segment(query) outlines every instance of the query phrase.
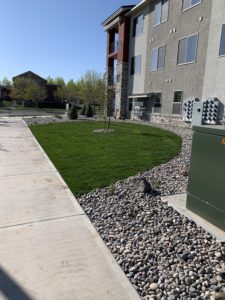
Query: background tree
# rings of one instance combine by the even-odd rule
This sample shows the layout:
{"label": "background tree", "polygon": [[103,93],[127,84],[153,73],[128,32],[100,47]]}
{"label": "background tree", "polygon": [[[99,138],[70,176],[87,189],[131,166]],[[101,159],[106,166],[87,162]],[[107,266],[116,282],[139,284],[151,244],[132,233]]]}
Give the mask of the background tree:
{"label": "background tree", "polygon": [[47,97],[47,92],[45,88],[37,83],[35,80],[27,78],[18,78],[16,79],[15,79],[12,85],[12,92],[11,92],[13,99],[17,100],[28,101],[33,101],[35,102],[45,100]]}
{"label": "background tree", "polygon": [[48,84],[55,84],[55,80],[51,77],[49,75],[46,79]]}
{"label": "background tree", "polygon": [[12,86],[11,95],[14,100],[20,100],[24,101],[28,99],[27,98],[26,92],[28,83],[28,79],[20,78],[18,78],[14,80]]}
{"label": "background tree", "polygon": [[64,79],[61,77],[57,77],[55,80],[55,84],[58,85],[57,91],[55,92],[55,96],[57,100],[62,101],[68,100],[68,92]]}
{"label": "background tree", "polygon": [[100,105],[104,108],[104,109],[106,113],[107,108],[107,104],[106,89],[106,79],[105,75],[106,74],[102,75],[101,79],[98,83],[98,100]]}
{"label": "background tree", "polygon": [[77,83],[77,88],[79,92],[80,97],[83,101],[85,103],[89,103],[92,105],[98,104],[104,106],[105,100],[106,99],[105,92],[105,79],[103,75],[102,74],[95,71],[87,71],[81,78]]}
{"label": "background tree", "polygon": [[66,86],[67,90],[67,93],[68,99],[70,102],[74,102],[74,101],[78,100],[78,95],[76,85],[73,80],[72,78],[71,80],[69,80]]}
{"label": "background tree", "polygon": [[33,80],[30,81],[28,85],[26,90],[26,94],[27,100],[36,101],[34,102],[41,101],[42,101],[46,99],[47,97],[47,92],[45,88]]}
{"label": "background tree", "polygon": [[11,85],[10,79],[9,81],[8,78],[5,76],[2,80],[2,85],[8,87],[12,86]]}
{"label": "background tree", "polygon": [[62,76],[58,76],[60,77],[56,77],[54,81],[55,84],[65,86],[65,82]]}

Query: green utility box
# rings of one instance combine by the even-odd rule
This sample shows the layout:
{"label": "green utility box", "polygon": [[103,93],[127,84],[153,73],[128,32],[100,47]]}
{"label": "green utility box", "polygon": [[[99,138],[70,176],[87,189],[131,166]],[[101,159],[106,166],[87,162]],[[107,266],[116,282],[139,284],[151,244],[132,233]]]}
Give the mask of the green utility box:
{"label": "green utility box", "polygon": [[187,201],[187,208],[194,212],[213,224],[225,231],[225,126],[205,126],[203,127],[193,127],[194,133],[193,138],[191,162],[189,179]]}

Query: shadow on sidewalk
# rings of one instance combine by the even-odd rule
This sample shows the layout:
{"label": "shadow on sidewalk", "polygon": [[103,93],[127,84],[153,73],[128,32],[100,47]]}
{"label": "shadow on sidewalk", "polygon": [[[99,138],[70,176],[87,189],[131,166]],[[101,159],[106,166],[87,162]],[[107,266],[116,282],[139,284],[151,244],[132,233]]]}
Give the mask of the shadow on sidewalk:
{"label": "shadow on sidewalk", "polygon": [[33,300],[23,289],[22,287],[21,287],[0,267],[0,294],[2,294],[6,299],[11,300]]}

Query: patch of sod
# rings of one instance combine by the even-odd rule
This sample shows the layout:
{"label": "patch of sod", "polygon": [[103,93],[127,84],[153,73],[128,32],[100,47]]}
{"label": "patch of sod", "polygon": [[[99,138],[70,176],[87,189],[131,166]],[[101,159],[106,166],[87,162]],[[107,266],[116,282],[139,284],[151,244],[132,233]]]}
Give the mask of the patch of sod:
{"label": "patch of sod", "polygon": [[109,134],[103,133],[94,133],[93,130],[103,128],[103,122],[88,121],[78,122],[73,122],[43,125],[35,125],[30,127],[32,132],[56,167],[72,191],[77,196],[91,191],[93,189],[112,185],[117,181],[147,170],[155,166],[166,162],[178,154],[181,148],[181,138],[170,132],[160,129],[147,126],[125,123],[119,123],[115,122],[110,125],[114,132]]}

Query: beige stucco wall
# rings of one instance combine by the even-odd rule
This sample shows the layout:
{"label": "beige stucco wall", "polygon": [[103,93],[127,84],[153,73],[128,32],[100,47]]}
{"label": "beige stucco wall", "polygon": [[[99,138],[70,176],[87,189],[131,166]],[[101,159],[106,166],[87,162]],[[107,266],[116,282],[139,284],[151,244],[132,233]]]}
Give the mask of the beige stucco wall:
{"label": "beige stucco wall", "polygon": [[[129,54],[129,68],[128,91],[128,95],[143,93],[144,89],[145,79],[146,53],[147,54],[148,33],[148,29],[149,9],[147,5],[143,10],[134,15],[131,19],[130,43]],[[133,24],[134,18],[136,18],[139,14],[143,14],[144,18],[143,25],[143,34],[136,36],[138,37],[133,37]],[[139,55],[143,56],[142,57],[141,62],[141,73],[139,74],[130,75],[131,73],[131,61],[132,57],[137,56]]]}
{"label": "beige stucco wall", "polygon": [[[196,97],[201,98],[205,73],[205,67],[209,29],[211,13],[211,4],[212,0],[203,0],[202,3],[191,8],[186,11],[182,12],[182,0],[170,0],[169,13],[168,20],[153,28],[154,4],[159,1],[154,1],[146,6],[143,12],[145,16],[144,29],[144,33],[141,39],[131,37],[130,42],[131,51],[130,52],[130,58],[140,50],[143,54],[144,58],[142,62],[144,71],[141,75],[133,76],[129,76],[129,94],[160,92],[162,93],[162,113],[172,113],[174,91],[183,91],[184,99],[190,97]],[[181,65],[177,65],[178,40],[196,33],[199,34],[198,46],[196,63]],[[151,50],[157,47],[166,45],[166,57],[164,70],[150,71]]]}
{"label": "beige stucco wall", "polygon": [[220,43],[222,26],[225,22],[225,0],[213,0],[211,22],[210,27],[208,49],[207,53],[206,70],[204,84],[202,98],[210,97],[217,97],[225,103],[225,57],[220,57],[219,54]]}

